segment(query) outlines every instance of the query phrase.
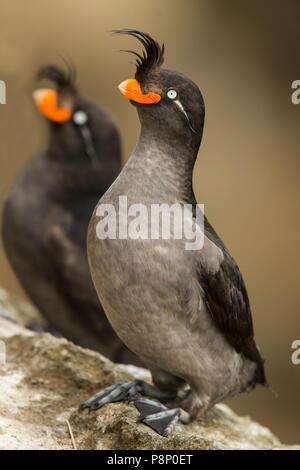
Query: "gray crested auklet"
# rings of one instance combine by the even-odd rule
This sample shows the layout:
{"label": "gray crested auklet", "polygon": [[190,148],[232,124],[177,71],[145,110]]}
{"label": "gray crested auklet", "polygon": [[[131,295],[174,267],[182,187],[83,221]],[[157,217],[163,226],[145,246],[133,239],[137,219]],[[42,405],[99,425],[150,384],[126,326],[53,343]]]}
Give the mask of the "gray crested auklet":
{"label": "gray crested auklet", "polygon": [[99,351],[117,362],[140,363],[137,357],[124,346],[111,327],[100,304],[91,279],[86,252],[86,237],[89,221],[96,203],[114,181],[121,169],[121,153],[119,132],[109,115],[98,106],[84,97],[79,91],[75,83],[75,71],[73,66],[66,64],[66,69],[55,65],[45,66],[38,74],[38,78],[52,80],[55,89],[42,89],[33,93],[38,108],[47,119],[50,127],[50,135],[46,149],[31,161],[14,184],[5,201],[2,222],[2,232],[5,251],[14,271],[26,293],[47,320],[50,328],[63,335],[77,344]]}
{"label": "gray crested auklet", "polygon": [[[120,90],[136,107],[141,124],[141,132],[136,146],[119,176],[99,202],[91,219],[88,232],[88,258],[95,287],[111,325],[122,340],[150,369],[155,387],[140,380],[110,386],[81,405],[79,409],[95,410],[108,403],[131,398],[141,413],[140,420],[164,436],[168,436],[178,418],[185,422],[204,415],[215,403],[251,390],[258,384],[268,386],[265,375],[263,358],[255,342],[251,313],[247,292],[238,266],[208,221],[204,218],[204,242],[201,250],[186,250],[185,240],[176,238],[174,234],[169,238],[124,237],[124,213],[118,213],[120,197],[126,197],[128,207],[138,204],[149,209],[155,204],[180,205],[190,204],[195,208],[197,204],[192,185],[192,174],[203,131],[205,111],[203,98],[197,86],[182,74],[162,68],[165,50],[147,34],[134,30],[119,30],[114,33],[131,35],[139,40],[144,47],[143,55],[132,52],[138,57],[135,78],[121,83]],[[99,214],[105,215],[101,207],[116,207],[116,224],[123,235],[106,238],[98,234]],[[182,395],[179,408],[170,409],[153,400],[138,397],[140,393],[166,402]],[[148,216],[141,211],[138,223],[152,224]]]}

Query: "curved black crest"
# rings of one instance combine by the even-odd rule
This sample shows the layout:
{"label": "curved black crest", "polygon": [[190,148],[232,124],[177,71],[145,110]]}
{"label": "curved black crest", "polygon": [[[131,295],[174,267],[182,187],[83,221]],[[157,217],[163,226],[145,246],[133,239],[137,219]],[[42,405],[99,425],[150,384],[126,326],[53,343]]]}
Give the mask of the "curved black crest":
{"label": "curved black crest", "polygon": [[37,77],[39,79],[48,79],[54,82],[59,89],[68,88],[72,90],[76,90],[75,89],[76,69],[72,63],[64,60],[66,68],[64,69],[58,65],[54,65],[50,64],[44,67],[38,72]]}
{"label": "curved black crest", "polygon": [[152,37],[147,34],[137,30],[131,29],[125,29],[121,30],[112,30],[113,33],[130,35],[134,37],[140,41],[145,49],[142,54],[142,55],[134,51],[130,50],[126,50],[123,52],[128,52],[133,54],[139,58],[136,61],[137,70],[136,71],[135,78],[139,78],[143,75],[147,74],[150,70],[161,66],[164,61],[164,43],[161,47]]}

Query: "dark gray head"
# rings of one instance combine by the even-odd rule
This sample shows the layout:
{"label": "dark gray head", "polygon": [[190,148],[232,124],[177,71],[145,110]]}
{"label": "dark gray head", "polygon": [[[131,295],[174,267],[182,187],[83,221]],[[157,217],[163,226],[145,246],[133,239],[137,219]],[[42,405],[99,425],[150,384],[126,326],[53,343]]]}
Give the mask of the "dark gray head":
{"label": "dark gray head", "polygon": [[181,139],[186,142],[191,142],[198,146],[201,140],[204,122],[205,110],[203,98],[197,85],[185,76],[177,72],[162,68],[164,60],[164,45],[161,46],[153,39],[149,35],[136,30],[118,30],[114,33],[131,35],[140,41],[145,49],[142,55],[133,51],[129,51],[137,56],[135,79],[124,81],[119,86],[122,93],[137,107],[142,127],[151,129],[152,133],[159,134],[164,139],[176,138],[177,142]]}
{"label": "dark gray head", "polygon": [[50,80],[54,85],[54,89],[47,88],[35,91],[33,95],[38,108],[50,123],[50,151],[54,158],[76,162],[80,165],[87,165],[94,161],[101,160],[101,157],[108,158],[116,156],[120,158],[119,138],[118,131],[108,115],[95,104],[84,97],[80,94],[75,82],[76,74],[74,67],[69,65],[64,69],[56,65],[48,65],[40,70],[37,76],[39,80],[43,79]]}

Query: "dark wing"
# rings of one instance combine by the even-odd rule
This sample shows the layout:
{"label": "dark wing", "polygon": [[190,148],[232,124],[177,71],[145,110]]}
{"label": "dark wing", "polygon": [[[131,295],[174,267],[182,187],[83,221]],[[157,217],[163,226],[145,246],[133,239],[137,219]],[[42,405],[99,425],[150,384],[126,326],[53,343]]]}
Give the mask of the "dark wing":
{"label": "dark wing", "polygon": [[59,225],[53,225],[48,234],[46,250],[48,255],[51,260],[51,264],[55,267],[55,273],[57,288],[68,297],[68,295],[79,302],[86,302],[94,305],[99,308],[100,304],[95,290],[93,286],[89,269],[86,253],[84,247],[70,239],[64,231]]}
{"label": "dark wing", "polygon": [[256,379],[258,383],[266,383],[263,364],[263,358],[255,343],[251,311],[247,291],[240,271],[236,263],[229,253],[224,245],[205,218],[205,235],[216,245],[222,250],[224,257],[219,269],[215,274],[210,273],[208,269],[200,262],[198,266],[198,278],[205,295],[205,300],[213,320],[218,329],[224,334],[228,341],[235,349],[238,353],[242,353],[249,359],[257,363],[258,367]]}

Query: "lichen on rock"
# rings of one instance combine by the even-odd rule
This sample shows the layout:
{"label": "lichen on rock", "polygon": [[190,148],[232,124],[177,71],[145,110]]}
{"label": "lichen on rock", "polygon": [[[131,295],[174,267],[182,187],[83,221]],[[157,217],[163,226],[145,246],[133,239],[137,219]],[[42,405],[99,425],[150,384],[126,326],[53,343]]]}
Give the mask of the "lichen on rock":
{"label": "lichen on rock", "polygon": [[[204,449],[271,449],[285,448],[268,429],[254,422],[250,418],[237,416],[229,407],[222,404],[216,405],[205,419],[196,421],[188,425],[178,424],[168,439],[161,437],[142,423],[137,423],[138,412],[132,403],[113,403],[93,413],[77,413],[78,405],[100,390],[114,383],[130,380],[134,377],[146,377],[149,381],[149,374],[145,370],[130,366],[119,366],[97,353],[77,346],[67,340],[53,337],[49,334],[37,334],[11,321],[0,317],[0,340],[4,341],[7,361],[0,363],[0,449],[73,449],[75,444],[77,449],[107,449],[111,450],[130,449],[183,449],[187,450]],[[70,428],[75,440],[71,440]],[[15,298],[13,307],[17,309]]]}

